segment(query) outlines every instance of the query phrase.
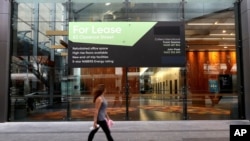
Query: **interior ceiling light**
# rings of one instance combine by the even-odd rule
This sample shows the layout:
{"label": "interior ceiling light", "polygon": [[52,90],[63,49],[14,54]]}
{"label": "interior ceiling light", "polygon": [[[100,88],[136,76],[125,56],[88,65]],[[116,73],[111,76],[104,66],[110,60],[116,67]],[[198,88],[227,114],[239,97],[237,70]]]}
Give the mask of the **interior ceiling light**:
{"label": "interior ceiling light", "polygon": [[104,13],[105,14],[109,14],[113,15],[113,11],[109,10]]}
{"label": "interior ceiling light", "polygon": [[221,38],[185,38],[188,40],[221,40]]}
{"label": "interior ceiling light", "polygon": [[235,38],[221,38],[217,37],[219,38],[186,38],[186,40],[191,40],[189,41],[194,40],[235,40]]}
{"label": "interior ceiling light", "polygon": [[222,30],[222,33],[226,33],[227,31],[226,30]]}
{"label": "interior ceiling light", "polygon": [[226,46],[228,47],[231,46],[236,46],[232,44],[225,44],[223,45],[217,45],[220,46],[224,46],[222,47]]}
{"label": "interior ceiling light", "polygon": [[215,25],[212,23],[189,23],[186,25]]}
{"label": "interior ceiling light", "polygon": [[200,24],[200,26],[209,25],[236,25],[233,23],[220,23],[216,22],[214,23],[187,23],[187,25],[195,25],[199,26]]}
{"label": "interior ceiling light", "polygon": [[107,6],[108,6],[112,3],[108,2],[104,4],[106,5]]}
{"label": "interior ceiling light", "polygon": [[235,40],[235,38],[222,38],[222,40]]}
{"label": "interior ceiling light", "polygon": [[218,23],[215,25],[235,25],[235,23]]}
{"label": "interior ceiling light", "polygon": [[211,36],[234,36],[236,34],[233,33],[229,33],[231,34],[208,34]]}

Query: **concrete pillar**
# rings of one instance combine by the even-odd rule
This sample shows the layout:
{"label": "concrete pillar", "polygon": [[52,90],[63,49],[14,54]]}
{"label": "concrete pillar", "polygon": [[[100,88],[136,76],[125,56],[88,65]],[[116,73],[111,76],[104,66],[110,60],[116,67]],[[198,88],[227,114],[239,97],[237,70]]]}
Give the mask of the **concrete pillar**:
{"label": "concrete pillar", "polygon": [[9,59],[10,39],[10,8],[10,4],[9,0],[1,0],[0,3],[0,32],[0,62],[1,66],[0,71],[0,78],[1,82],[0,91],[0,122],[4,122],[7,121],[8,97],[9,71]]}
{"label": "concrete pillar", "polygon": [[244,79],[245,105],[245,113],[246,119],[250,120],[250,1],[248,0],[243,0],[241,3],[241,20],[242,32],[242,36],[243,60],[243,65]]}

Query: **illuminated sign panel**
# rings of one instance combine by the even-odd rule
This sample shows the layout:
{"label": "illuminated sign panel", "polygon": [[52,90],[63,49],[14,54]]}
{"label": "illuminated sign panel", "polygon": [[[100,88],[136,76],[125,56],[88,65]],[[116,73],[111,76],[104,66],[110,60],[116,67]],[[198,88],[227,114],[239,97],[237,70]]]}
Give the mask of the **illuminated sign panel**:
{"label": "illuminated sign panel", "polygon": [[176,66],[180,67],[185,65],[185,53],[184,30],[183,24],[179,22],[69,22],[69,55],[68,59],[70,67],[159,67]]}

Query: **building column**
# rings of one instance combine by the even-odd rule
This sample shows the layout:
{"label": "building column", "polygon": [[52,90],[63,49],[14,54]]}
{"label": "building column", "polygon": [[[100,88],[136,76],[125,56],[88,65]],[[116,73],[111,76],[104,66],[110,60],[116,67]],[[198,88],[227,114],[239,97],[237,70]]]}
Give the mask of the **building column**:
{"label": "building column", "polygon": [[7,121],[8,97],[9,71],[9,60],[10,40],[10,27],[11,23],[10,16],[11,14],[10,9],[10,4],[9,0],[1,0],[0,3],[0,32],[0,62],[1,66],[0,71],[0,78],[1,82],[0,93],[0,122],[4,122]]}
{"label": "building column", "polygon": [[250,70],[249,72],[250,68],[250,1],[248,0],[242,0],[241,5],[241,17],[242,37],[242,49],[243,65],[242,70],[243,68],[244,76],[244,87],[245,109],[245,113],[246,119],[250,120]]}

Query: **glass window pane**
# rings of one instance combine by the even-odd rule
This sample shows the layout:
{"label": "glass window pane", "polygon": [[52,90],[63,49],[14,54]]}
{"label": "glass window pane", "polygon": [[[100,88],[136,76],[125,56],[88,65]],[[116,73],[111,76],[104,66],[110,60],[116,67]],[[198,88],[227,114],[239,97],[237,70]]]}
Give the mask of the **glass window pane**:
{"label": "glass window pane", "polygon": [[[237,107],[238,103],[236,58],[235,43],[235,32],[233,4],[236,0],[189,0],[184,2],[180,0],[132,0],[127,3],[123,1],[112,0],[108,3],[103,0],[52,0],[41,0],[37,1],[29,0],[14,0],[13,5],[14,11],[12,16],[13,38],[11,65],[11,98],[12,102],[11,119],[17,121],[31,120],[35,121],[48,120],[93,120],[92,89],[101,82],[107,85],[107,97],[109,104],[109,111],[113,120],[126,120],[127,113],[132,120],[181,120],[185,117],[192,119],[237,119],[238,113]],[[127,21],[146,22],[155,21],[183,21],[185,25],[185,33],[187,61],[186,68],[164,67],[134,67],[72,68],[68,67],[68,22],[78,22]],[[185,97],[187,92],[187,100]]]}

